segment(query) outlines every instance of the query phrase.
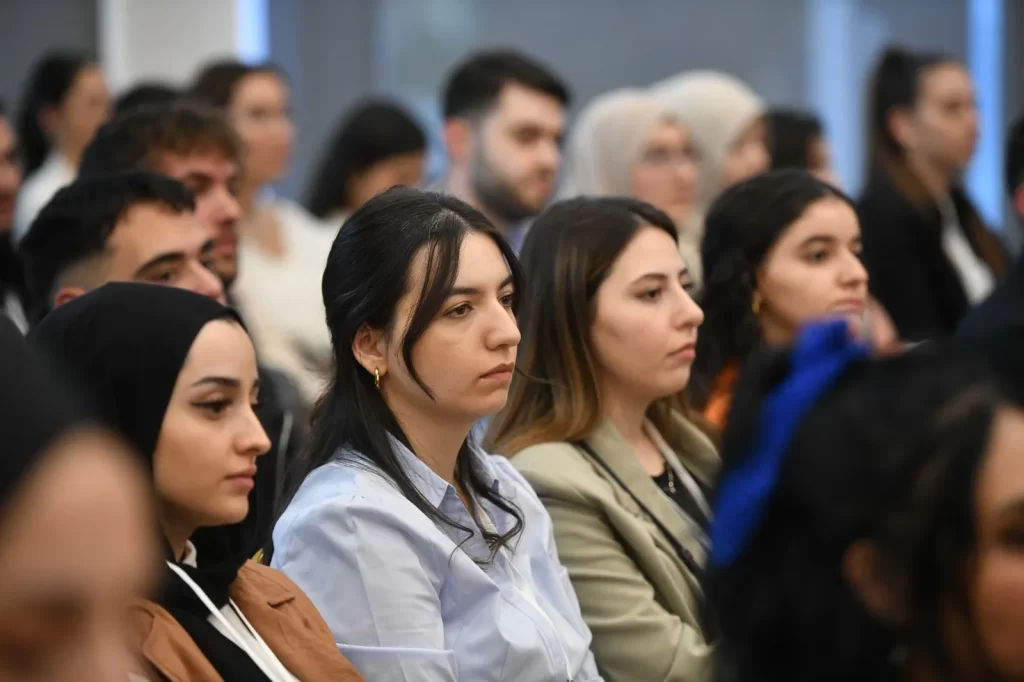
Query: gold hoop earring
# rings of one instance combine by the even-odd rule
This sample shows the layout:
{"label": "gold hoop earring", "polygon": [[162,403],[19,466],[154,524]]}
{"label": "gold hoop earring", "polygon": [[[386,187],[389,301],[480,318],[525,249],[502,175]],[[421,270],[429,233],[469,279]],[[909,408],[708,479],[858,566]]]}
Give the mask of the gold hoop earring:
{"label": "gold hoop earring", "polygon": [[751,309],[754,315],[757,316],[759,315],[761,308],[761,300],[755,297],[752,302]]}
{"label": "gold hoop earring", "polygon": [[374,384],[376,389],[379,390],[380,388],[380,376],[379,369],[375,367],[374,372]]}

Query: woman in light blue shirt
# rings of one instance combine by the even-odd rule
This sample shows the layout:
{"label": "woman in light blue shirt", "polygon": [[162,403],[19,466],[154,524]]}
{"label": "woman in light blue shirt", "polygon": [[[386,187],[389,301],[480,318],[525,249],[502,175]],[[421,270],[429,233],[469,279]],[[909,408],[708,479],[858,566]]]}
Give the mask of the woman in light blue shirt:
{"label": "woman in light blue shirt", "polygon": [[397,187],[365,203],[343,226],[331,250],[323,280],[323,295],[334,348],[335,374],[313,415],[313,467],[274,530],[274,565],[298,583],[322,612],[342,650],[368,680],[413,681],[589,682],[601,680],[589,649],[591,638],[565,570],[557,559],[549,517],[534,492],[504,459],[488,456],[467,437],[475,422],[500,410],[506,401],[520,337],[514,316],[523,279],[513,252],[481,213],[453,197]]}

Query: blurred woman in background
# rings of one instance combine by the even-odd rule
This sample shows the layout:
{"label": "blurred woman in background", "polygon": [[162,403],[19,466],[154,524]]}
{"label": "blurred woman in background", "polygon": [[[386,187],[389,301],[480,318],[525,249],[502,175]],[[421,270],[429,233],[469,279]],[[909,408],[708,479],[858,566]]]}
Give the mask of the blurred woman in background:
{"label": "blurred woman in background", "polygon": [[695,405],[715,424],[725,424],[738,371],[750,353],[763,343],[790,344],[802,326],[813,320],[835,315],[849,318],[865,336],[873,334],[867,314],[868,276],[861,262],[861,230],[851,200],[836,189],[802,171],[780,170],[757,176],[730,188],[717,199],[706,216],[706,232],[702,253],[705,272],[705,286],[702,304],[706,318],[698,341],[690,392]]}
{"label": "blurred woman in background", "polygon": [[713,650],[699,582],[707,548],[708,492],[717,470],[717,455],[709,438],[689,419],[684,398],[703,314],[692,298],[688,268],[677,252],[675,222],[656,208],[635,200],[578,198],[554,204],[533,223],[520,255],[529,286],[518,320],[524,337],[508,405],[491,426],[492,449],[509,457],[539,495],[552,519],[559,558],[567,567],[585,619],[594,636],[594,657],[605,680],[701,680],[709,674]]}
{"label": "blurred woman in background", "polygon": [[[598,97],[583,109],[572,128],[567,147],[562,190],[558,193],[563,197],[633,197],[652,205],[669,215],[681,233],[686,231],[694,215],[697,199],[698,166],[689,133],[665,104],[644,91],[618,90]],[[699,243],[681,234],[678,244],[695,287],[699,289],[700,273]]]}
{"label": "blurred woman in background", "polygon": [[984,225],[961,185],[961,175],[973,156],[978,134],[978,117],[973,85],[967,69],[953,58],[940,55],[917,55],[891,47],[882,57],[875,72],[870,95],[870,139],[868,184],[857,206],[864,232],[864,258],[872,279],[872,291],[892,317],[902,337],[912,341],[950,336],[971,305],[983,299],[992,290],[995,279],[1005,272],[1009,261],[1001,243]]}
{"label": "blurred woman in background", "polygon": [[137,666],[131,636],[131,604],[151,588],[158,562],[150,516],[150,504],[140,469],[124,445],[110,433],[85,421],[68,401],[66,392],[28,349],[16,327],[0,315],[0,440],[4,451],[0,463],[0,665],[0,680],[67,682],[83,680],[124,680]]}
{"label": "blurred woman in background", "polygon": [[768,146],[772,169],[795,168],[806,170],[819,179],[836,187],[840,187],[840,182],[833,169],[831,152],[823,126],[819,118],[810,112],[785,109],[776,109],[769,111],[766,117]]}
{"label": "blurred woman in background", "polygon": [[14,237],[18,241],[24,236],[38,212],[58,190],[74,180],[82,153],[98,129],[111,114],[111,98],[104,76],[96,63],[82,55],[60,52],[46,54],[34,67],[29,76],[18,114],[17,129],[26,180],[19,196],[15,217]]}
{"label": "blurred woman in background", "polygon": [[713,200],[723,191],[737,182],[767,170],[770,162],[766,145],[765,116],[766,108],[760,97],[743,82],[728,74],[712,71],[692,71],[683,73],[653,86],[652,93],[668,106],[688,131],[700,161],[700,173],[695,214],[687,228],[680,232],[699,247],[704,233],[703,217]]}
{"label": "blurred woman in background", "polygon": [[239,224],[239,261],[243,263],[232,292],[260,351],[262,363],[283,370],[294,379],[308,402],[313,403],[322,390],[331,352],[319,284],[332,238],[299,204],[274,197],[265,190],[286,175],[295,135],[291,114],[288,85],[283,75],[272,65],[250,66],[231,61],[211,64],[201,72],[191,88],[190,95],[224,110],[243,143],[238,199],[244,214]]}
{"label": "blurred woman in background", "polygon": [[707,588],[722,630],[718,679],[733,682],[791,681],[985,682],[1019,680],[1024,674],[1024,559],[1020,545],[1024,499],[1024,415],[997,396],[984,370],[960,352],[934,343],[872,360],[868,348],[850,340],[847,325],[840,322],[809,328],[791,351],[773,351],[757,357],[743,374],[723,443],[723,469],[717,485]]}
{"label": "blurred woman in background", "polygon": [[[149,284],[111,283],[56,308],[29,336],[82,390],[101,417],[129,438],[151,475],[166,562],[160,593],[136,608],[135,636],[146,659],[145,677],[201,681],[236,682],[354,681],[362,680],[337,649],[325,623],[303,593],[283,575],[224,549],[255,528],[250,522],[250,493],[256,486],[257,461],[271,446],[253,408],[258,400],[259,384],[254,347],[235,313],[210,298],[181,289]],[[193,541],[201,528],[206,532],[206,548],[198,549]]]}
{"label": "blurred woman in background", "polygon": [[327,145],[314,174],[307,196],[307,207],[312,214],[323,221],[334,233],[349,215],[366,201],[395,185],[418,186],[423,182],[427,142],[423,129],[406,111],[391,102],[370,100],[355,107],[339,122]]}
{"label": "blurred woman in background", "polygon": [[590,649],[591,636],[553,542],[550,519],[536,494],[505,458],[486,454],[469,438],[472,426],[505,406],[520,337],[514,317],[524,280],[510,246],[480,212],[452,196],[396,187],[368,201],[351,216],[339,232],[323,275],[323,294],[335,349],[335,377],[313,414],[311,471],[274,529],[274,564],[305,588],[326,618],[340,648],[368,679],[395,682],[454,682],[458,680],[494,680],[498,682],[594,682],[600,680]]}

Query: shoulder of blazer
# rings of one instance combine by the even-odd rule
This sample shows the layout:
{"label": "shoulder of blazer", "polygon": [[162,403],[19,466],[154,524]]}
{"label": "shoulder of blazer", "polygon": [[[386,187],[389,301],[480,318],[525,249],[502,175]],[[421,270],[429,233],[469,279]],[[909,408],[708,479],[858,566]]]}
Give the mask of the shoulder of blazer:
{"label": "shoulder of blazer", "polygon": [[549,442],[528,447],[511,457],[512,464],[534,489],[540,498],[551,497],[585,504],[594,498],[608,495],[611,489],[604,474],[574,445],[568,442]]}
{"label": "shoulder of blazer", "polygon": [[[222,678],[207,660],[185,629],[181,627],[171,614],[153,601],[141,600],[136,603],[134,611],[136,633],[142,655],[150,669],[172,682],[221,682]],[[144,675],[152,679],[157,679],[147,670]]]}

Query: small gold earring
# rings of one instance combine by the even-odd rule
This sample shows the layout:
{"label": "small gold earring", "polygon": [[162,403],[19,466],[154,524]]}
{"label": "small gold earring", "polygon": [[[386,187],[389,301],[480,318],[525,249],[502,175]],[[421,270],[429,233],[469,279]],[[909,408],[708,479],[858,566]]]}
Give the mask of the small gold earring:
{"label": "small gold earring", "polygon": [[374,384],[376,389],[380,390],[380,376],[379,369],[375,367],[374,372]]}
{"label": "small gold earring", "polygon": [[757,316],[759,315],[761,308],[761,302],[759,298],[755,297],[752,302],[751,309],[754,315]]}

